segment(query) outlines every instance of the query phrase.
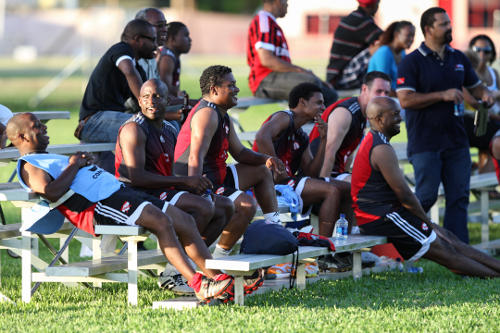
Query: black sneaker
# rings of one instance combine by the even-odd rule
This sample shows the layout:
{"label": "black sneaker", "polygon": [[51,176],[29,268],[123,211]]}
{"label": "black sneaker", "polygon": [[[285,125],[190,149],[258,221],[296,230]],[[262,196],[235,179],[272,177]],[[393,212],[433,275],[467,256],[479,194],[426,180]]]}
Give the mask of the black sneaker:
{"label": "black sneaker", "polygon": [[339,272],[343,272],[347,271],[352,270],[352,253],[340,253],[342,254],[328,255],[322,256],[318,258],[318,265],[320,270],[322,271]]}

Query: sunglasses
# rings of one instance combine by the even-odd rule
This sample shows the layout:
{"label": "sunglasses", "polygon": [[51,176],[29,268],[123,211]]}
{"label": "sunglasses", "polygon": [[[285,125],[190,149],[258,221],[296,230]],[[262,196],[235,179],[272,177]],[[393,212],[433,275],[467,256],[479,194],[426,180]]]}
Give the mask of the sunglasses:
{"label": "sunglasses", "polygon": [[489,54],[492,53],[492,48],[488,46],[486,47],[480,47],[474,46],[473,45],[472,50],[477,53],[484,52],[485,54]]}
{"label": "sunglasses", "polygon": [[150,40],[153,44],[156,40],[156,38],[144,35],[140,35],[141,38],[144,38]]}

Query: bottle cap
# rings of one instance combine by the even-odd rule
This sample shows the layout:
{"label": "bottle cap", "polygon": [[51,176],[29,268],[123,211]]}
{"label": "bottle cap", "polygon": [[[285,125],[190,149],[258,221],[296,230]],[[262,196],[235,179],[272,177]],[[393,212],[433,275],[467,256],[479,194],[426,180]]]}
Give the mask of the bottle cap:
{"label": "bottle cap", "polygon": [[341,213],[340,216],[340,218],[345,218],[345,214],[343,213]]}

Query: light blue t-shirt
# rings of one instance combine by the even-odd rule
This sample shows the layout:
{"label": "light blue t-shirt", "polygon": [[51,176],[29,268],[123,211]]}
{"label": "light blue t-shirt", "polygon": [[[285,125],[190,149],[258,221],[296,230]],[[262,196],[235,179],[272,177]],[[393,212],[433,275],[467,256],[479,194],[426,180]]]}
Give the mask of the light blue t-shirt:
{"label": "light blue t-shirt", "polygon": [[[388,45],[383,45],[376,51],[370,59],[367,72],[368,73],[372,71],[380,71],[386,73],[391,79],[391,89],[395,91],[396,87],[397,75],[397,65],[393,53]],[[404,50],[402,52],[402,60],[406,54]]]}

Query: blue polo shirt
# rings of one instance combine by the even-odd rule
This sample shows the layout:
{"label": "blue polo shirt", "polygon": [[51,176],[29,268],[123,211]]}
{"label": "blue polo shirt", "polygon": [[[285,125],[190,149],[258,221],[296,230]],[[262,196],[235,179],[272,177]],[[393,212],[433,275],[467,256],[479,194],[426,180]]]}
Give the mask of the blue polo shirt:
{"label": "blue polo shirt", "polygon": [[[397,91],[410,90],[420,93],[428,93],[455,88],[460,90],[464,87],[473,88],[481,83],[474,71],[469,61],[463,53],[446,45],[446,47],[443,60],[423,43],[420,47],[405,57],[400,63],[398,67]],[[406,108],[406,122],[408,141],[408,156],[417,153],[434,151],[433,152],[464,147],[468,147],[468,141],[463,122],[463,117],[454,116],[454,102],[438,102],[424,108],[418,109]]]}

